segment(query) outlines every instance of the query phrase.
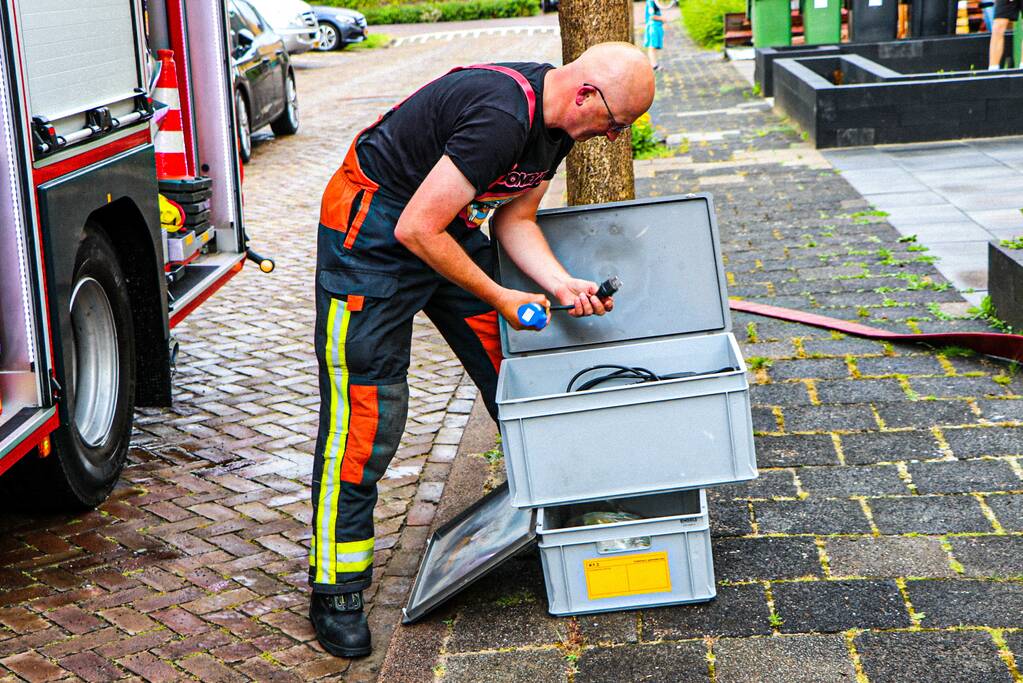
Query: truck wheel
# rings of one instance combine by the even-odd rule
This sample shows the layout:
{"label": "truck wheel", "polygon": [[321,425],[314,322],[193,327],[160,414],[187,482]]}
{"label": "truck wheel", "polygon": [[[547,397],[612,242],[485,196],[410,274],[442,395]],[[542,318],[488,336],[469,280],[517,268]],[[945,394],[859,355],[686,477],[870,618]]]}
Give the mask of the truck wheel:
{"label": "truck wheel", "polygon": [[285,109],[278,118],[271,122],[271,127],[275,135],[292,135],[298,132],[299,124],[298,100],[294,74],[289,71],[286,78],[285,85],[286,106]]}
{"label": "truck wheel", "polygon": [[240,91],[236,91],[235,100],[238,123],[239,151],[240,158],[242,163],[248,163],[251,158],[252,150],[251,127],[251,121],[248,106],[245,98]]}
{"label": "truck wheel", "polygon": [[77,258],[72,282],[69,312],[71,324],[71,367],[65,369],[63,393],[68,421],[52,435],[53,451],[46,459],[31,453],[11,469],[11,480],[4,482],[4,489],[23,507],[69,510],[92,508],[105,500],[116,483],[127,457],[132,429],[135,384],[134,331],[127,283],[113,248],[104,233],[95,227],[87,227]]}

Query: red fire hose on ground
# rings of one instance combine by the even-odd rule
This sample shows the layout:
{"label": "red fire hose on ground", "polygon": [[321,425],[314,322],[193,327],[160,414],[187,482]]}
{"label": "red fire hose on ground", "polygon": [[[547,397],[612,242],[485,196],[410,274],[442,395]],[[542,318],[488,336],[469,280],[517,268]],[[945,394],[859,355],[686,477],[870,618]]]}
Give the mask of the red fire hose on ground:
{"label": "red fire hose on ground", "polygon": [[987,355],[1023,362],[1023,335],[1014,334],[969,332],[913,334],[907,333],[896,333],[860,324],[796,310],[741,300],[729,300],[730,308],[735,311],[744,312],[836,331],[850,335],[883,341],[917,343],[923,343],[935,346],[960,346]]}

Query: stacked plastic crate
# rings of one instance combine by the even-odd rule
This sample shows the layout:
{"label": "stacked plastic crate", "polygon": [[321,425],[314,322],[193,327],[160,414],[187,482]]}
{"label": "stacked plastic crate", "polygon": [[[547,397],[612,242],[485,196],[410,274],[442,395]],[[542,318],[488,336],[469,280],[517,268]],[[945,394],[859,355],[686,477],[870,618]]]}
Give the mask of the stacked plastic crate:
{"label": "stacked plastic crate", "polygon": [[161,194],[181,209],[183,216],[183,223],[175,232],[168,234],[167,253],[169,263],[173,266],[181,266],[195,259],[199,254],[212,248],[211,242],[215,234],[210,225],[210,202],[212,195],[212,181],[207,177],[176,179],[161,179],[158,186]]}

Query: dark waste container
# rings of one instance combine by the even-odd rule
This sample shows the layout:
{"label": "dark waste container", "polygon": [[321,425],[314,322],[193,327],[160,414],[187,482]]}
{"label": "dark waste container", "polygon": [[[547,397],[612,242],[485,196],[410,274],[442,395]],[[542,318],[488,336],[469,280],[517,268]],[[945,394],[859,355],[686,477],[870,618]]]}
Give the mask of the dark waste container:
{"label": "dark waste container", "polygon": [[752,0],[749,4],[751,11],[751,18],[753,37],[753,43],[755,47],[774,47],[791,45],[791,5],[789,0]]}
{"label": "dark waste container", "polygon": [[957,0],[912,0],[910,10],[910,36],[919,37],[945,35],[954,35],[956,31],[957,8],[958,4]]}
{"label": "dark waste container", "polygon": [[850,42],[879,42],[896,40],[898,31],[898,0],[852,0],[850,24]]}
{"label": "dark waste container", "polygon": [[841,20],[842,0],[801,0],[800,5],[803,22],[805,43],[809,45],[820,44],[832,44],[841,42]]}

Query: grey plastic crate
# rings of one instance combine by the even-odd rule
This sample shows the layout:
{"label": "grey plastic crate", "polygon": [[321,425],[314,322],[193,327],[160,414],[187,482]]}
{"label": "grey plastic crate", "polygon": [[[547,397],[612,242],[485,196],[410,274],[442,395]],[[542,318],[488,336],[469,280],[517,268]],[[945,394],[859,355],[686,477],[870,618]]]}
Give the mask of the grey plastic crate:
{"label": "grey plastic crate", "polygon": [[[702,490],[680,492],[613,501],[617,510],[631,512],[645,518],[640,520],[592,526],[566,526],[577,514],[607,509],[605,503],[590,503],[540,509],[537,516],[537,531],[551,615],[568,615],[707,601],[716,596],[706,496]],[[635,549],[615,551],[622,539],[630,539]]]}
{"label": "grey plastic crate", "polygon": [[[540,212],[539,223],[553,251],[571,273],[595,280],[618,274],[625,284],[607,316],[576,319],[556,313],[549,328],[539,333],[501,327],[505,356],[498,381],[497,402],[512,504],[518,507],[535,507],[703,487],[749,480],[757,476],[745,363],[730,329],[730,319],[715,221],[709,195],[684,196]],[[627,385],[619,382],[580,392],[566,392],[566,384],[579,371],[598,364],[641,366],[659,374],[692,371],[698,376]],[[501,281],[507,286],[528,291],[538,289],[503,253],[499,253]]]}

